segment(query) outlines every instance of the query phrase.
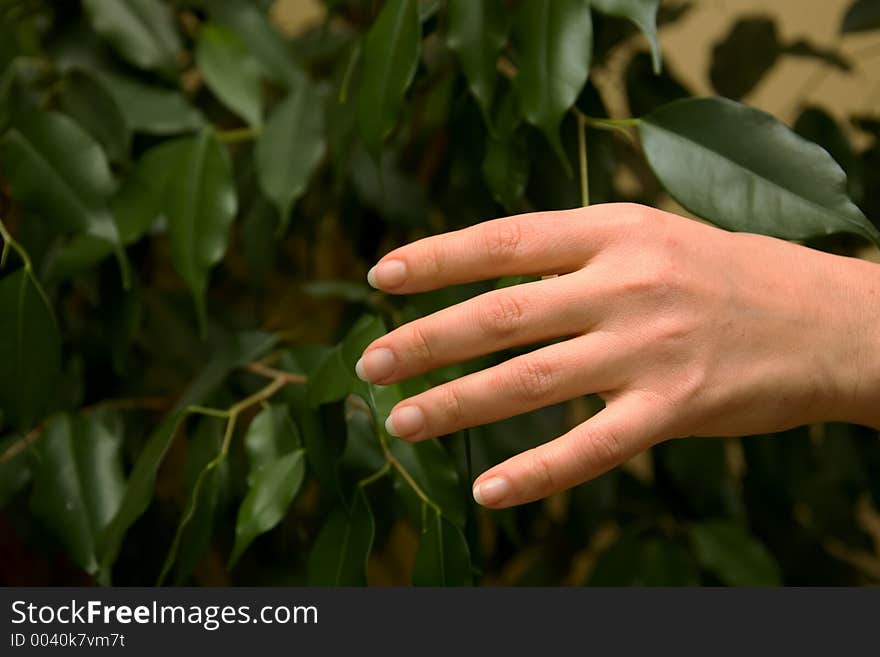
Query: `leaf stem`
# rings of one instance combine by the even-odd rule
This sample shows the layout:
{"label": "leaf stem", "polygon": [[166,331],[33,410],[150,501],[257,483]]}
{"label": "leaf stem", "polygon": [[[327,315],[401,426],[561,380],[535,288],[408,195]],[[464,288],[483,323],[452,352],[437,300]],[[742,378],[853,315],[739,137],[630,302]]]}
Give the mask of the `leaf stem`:
{"label": "leaf stem", "polygon": [[391,464],[386,461],[386,463],[374,473],[362,479],[358,482],[358,486],[362,489],[387,475],[391,469]]}
{"label": "leaf stem", "polygon": [[217,131],[215,134],[218,141],[224,144],[231,144],[244,142],[253,140],[259,137],[262,131],[258,128],[250,127],[245,127],[222,131]]}
{"label": "leaf stem", "polygon": [[202,485],[208,475],[224,461],[228,453],[239,415],[253,406],[261,404],[270,398],[282,388],[292,382],[303,382],[305,378],[277,370],[273,375],[266,371],[271,369],[257,363],[253,363],[245,368],[272,378],[270,383],[254,393],[232,405],[226,410],[197,406],[188,406],[185,412],[196,413],[227,420],[223,438],[219,452],[200,472],[189,498],[186,509],[179,523],[158,579],[157,586],[161,586],[174,564],[184,532],[195,514]]}
{"label": "leaf stem", "polygon": [[19,256],[23,262],[25,270],[30,274],[33,270],[32,262],[29,255],[22,245],[13,238],[1,218],[0,221],[0,236],[4,241],[2,256],[0,256],[0,268],[5,267],[9,251],[14,250]]}
{"label": "leaf stem", "polygon": [[32,261],[28,253],[21,244],[12,237],[1,218],[0,219],[0,236],[4,241],[2,253],[0,253],[0,269],[5,267],[10,249],[16,251],[22,261],[25,272],[39,293],[53,319],[57,322],[54,310],[47,294],[34,273]]}
{"label": "leaf stem", "polygon": [[582,207],[587,207],[590,203],[588,169],[587,147],[586,140],[586,130],[587,124],[585,115],[577,111],[576,115],[578,127],[578,151],[580,180],[581,202]]}
{"label": "leaf stem", "polygon": [[271,379],[284,379],[287,383],[296,384],[303,384],[307,382],[307,377],[303,375],[290,373],[273,368],[260,362],[254,362],[245,367],[246,370],[254,374]]}
{"label": "leaf stem", "polygon": [[442,515],[442,510],[440,506],[430,498],[414,479],[405,467],[391,452],[387,445],[383,441],[382,446],[387,463],[396,470],[417,496],[424,504],[432,508],[438,515]]}

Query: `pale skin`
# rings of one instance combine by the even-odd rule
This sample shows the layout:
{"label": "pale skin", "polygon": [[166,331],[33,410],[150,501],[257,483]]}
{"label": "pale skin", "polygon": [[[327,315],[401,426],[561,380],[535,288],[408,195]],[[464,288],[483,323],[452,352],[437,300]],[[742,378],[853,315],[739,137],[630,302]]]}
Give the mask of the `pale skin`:
{"label": "pale skin", "polygon": [[398,402],[385,423],[390,433],[408,441],[421,441],[592,393],[600,394],[607,407],[563,435],[490,468],[473,483],[475,501],[493,509],[531,502],[591,479],[663,440],[688,436],[734,436],[774,432],[812,422],[841,421],[880,427],[880,265],[828,254],[770,237],[725,231],[669,213],[634,204],[606,204],[568,211],[536,213],[499,219],[411,243],[386,254],[369,273],[369,282],[390,294],[412,294],[456,284],[513,275],[542,275],[544,279],[490,292],[399,327],[368,346],[356,367],[359,377],[385,385],[444,366],[507,348],[566,338]]}

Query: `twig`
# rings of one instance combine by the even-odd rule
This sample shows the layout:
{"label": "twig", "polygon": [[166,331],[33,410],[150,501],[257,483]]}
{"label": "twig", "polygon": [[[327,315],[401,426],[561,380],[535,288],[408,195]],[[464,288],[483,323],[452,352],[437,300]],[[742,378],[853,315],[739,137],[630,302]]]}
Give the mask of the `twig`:
{"label": "twig", "polygon": [[271,367],[259,362],[255,362],[246,366],[246,370],[254,374],[270,379],[283,379],[286,383],[293,384],[303,384],[307,382],[307,377],[303,375],[290,373]]}

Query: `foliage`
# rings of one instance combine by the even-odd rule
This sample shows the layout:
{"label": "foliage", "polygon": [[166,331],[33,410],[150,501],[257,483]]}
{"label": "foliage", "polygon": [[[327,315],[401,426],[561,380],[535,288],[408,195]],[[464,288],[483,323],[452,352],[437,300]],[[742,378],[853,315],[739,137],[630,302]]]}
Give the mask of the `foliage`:
{"label": "foliage", "polygon": [[[777,119],[739,102],[780,55],[809,56],[845,68],[844,58],[806,43],[781,44],[772,21],[746,18],[714,51],[712,81],[727,98],[696,98],[663,66],[656,30],[683,15],[687,7],[653,0],[327,0],[324,23],[288,38],[276,30],[266,1],[6,0],[0,4],[0,171],[3,249],[0,302],[0,525],[14,557],[0,567],[0,578],[38,583],[365,584],[693,584],[862,583],[879,579],[868,530],[880,504],[880,454],[874,433],[836,424],[728,441],[697,437],[662,445],[638,461],[544,502],[496,513],[474,506],[468,484],[478,471],[552,436],[599,408],[591,397],[426,443],[408,444],[387,436],[382,422],[399,399],[497,361],[501,353],[385,387],[363,384],[352,371],[363,347],[388,329],[513,279],[401,298],[386,297],[363,284],[366,268],[393,245],[503,214],[618,200],[659,202],[663,188],[693,214],[731,230],[760,232],[846,253],[879,239],[878,122],[862,116],[858,124],[875,142],[859,153],[835,120],[818,108],[805,108],[793,132]],[[623,38],[639,42],[622,80],[633,117],[609,117],[590,73]],[[874,3],[855,2],[841,29],[846,32],[878,28]],[[639,191],[624,197],[615,174],[624,164],[641,175]]]}

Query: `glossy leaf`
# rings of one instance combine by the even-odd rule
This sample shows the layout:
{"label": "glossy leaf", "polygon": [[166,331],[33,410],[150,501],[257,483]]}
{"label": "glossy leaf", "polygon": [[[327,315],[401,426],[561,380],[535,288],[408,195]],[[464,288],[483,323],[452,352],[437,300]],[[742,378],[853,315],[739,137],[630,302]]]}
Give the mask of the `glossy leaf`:
{"label": "glossy leaf", "polygon": [[755,538],[749,535],[741,526],[726,521],[711,521],[692,526],[691,534],[701,565],[716,575],[725,583],[732,586],[775,586],[781,584],[781,576],[778,565],[763,545]]}
{"label": "glossy leaf", "polygon": [[400,115],[403,98],[415,74],[418,62],[421,43],[421,28],[416,0],[387,0],[366,37],[363,58],[363,71],[359,94],[358,119],[360,133],[368,149],[377,158],[383,142],[396,123]]}
{"label": "glossy leaf", "polygon": [[104,83],[121,110],[128,126],[133,131],[156,135],[168,135],[196,131],[205,125],[205,120],[200,111],[189,104],[185,97],[177,90],[159,86],[145,84],[134,79],[110,73],[103,72],[97,74]]}
{"label": "glossy leaf", "polygon": [[472,582],[470,555],[468,545],[460,529],[440,515],[434,513],[432,518],[423,529],[413,571],[413,584],[420,586],[469,586]]}
{"label": "glossy leaf", "polygon": [[350,509],[342,507],[336,508],[329,516],[314,544],[309,557],[308,570],[308,580],[310,586],[361,586],[367,584],[366,565],[371,550],[375,532],[375,523],[368,503],[362,491],[358,490]]}
{"label": "glossy leaf", "polygon": [[471,91],[487,117],[491,107],[498,74],[496,69],[498,56],[508,37],[509,23],[507,10],[502,0],[483,0],[476,2],[469,0],[450,0],[448,4],[447,46],[457,55]]}
{"label": "glossy leaf", "polygon": [[864,192],[862,164],[855,152],[847,136],[832,116],[824,110],[817,107],[806,107],[797,118],[793,127],[794,131],[801,136],[823,147],[828,152],[847,174],[847,188],[850,196],[857,204],[862,201]]}
{"label": "glossy leaf", "polygon": [[167,206],[173,261],[178,272],[190,288],[195,301],[197,313],[202,327],[205,321],[205,297],[210,271],[222,258],[227,248],[229,231],[237,209],[237,200],[229,161],[226,152],[217,142],[211,132],[207,130],[187,140],[181,149],[169,183]]}
{"label": "glossy leaf", "polygon": [[659,73],[662,66],[662,57],[657,32],[657,14],[660,4],[660,0],[590,0],[591,6],[601,13],[611,16],[628,19],[640,29],[648,40],[650,45],[653,69],[655,73]]}
{"label": "glossy leaf", "polygon": [[[466,520],[466,505],[468,499],[462,489],[454,463],[440,442],[433,440],[416,443],[410,443],[399,440],[392,440],[390,444],[391,452],[409,473],[412,478],[424,492],[441,510],[443,516],[459,528],[464,528]],[[409,483],[400,481],[399,490],[409,491]]]}
{"label": "glossy leaf", "polygon": [[49,112],[37,112],[19,118],[0,142],[0,157],[13,194],[21,203],[68,231],[88,234],[119,248],[120,241],[117,229],[106,206],[115,186],[105,155],[98,144],[86,132],[70,119],[60,114]]}
{"label": "glossy leaf", "polygon": [[0,405],[5,423],[21,430],[26,430],[43,417],[53,401],[53,396],[60,377],[60,338],[55,319],[47,302],[24,268],[0,279]]}
{"label": "glossy leaf", "polygon": [[[193,516],[186,529],[180,543],[174,580],[177,585],[187,582],[193,571],[211,547],[211,542],[217,526],[224,495],[229,479],[229,463],[224,461],[211,471],[202,483],[198,495]],[[214,459],[221,449],[222,440],[225,423],[221,418],[205,417],[199,421],[188,448],[187,470],[188,494],[192,496],[200,474],[210,461]]]}
{"label": "glossy leaf", "polygon": [[841,27],[841,32],[846,33],[859,32],[880,29],[880,5],[874,0],[854,0],[844,17]]}
{"label": "glossy leaf", "polygon": [[274,202],[280,213],[282,232],[287,225],[294,202],[302,195],[313,172],[323,156],[325,150],[324,127],[324,111],[322,99],[310,82],[303,78],[290,93],[272,112],[255,147],[255,156],[261,189],[266,196]]}
{"label": "glossy leaf", "polygon": [[259,126],[262,122],[262,106],[260,72],[259,67],[247,48],[238,36],[230,30],[219,25],[207,24],[202,27],[199,35],[196,52],[196,61],[208,87],[223,103],[252,126]]}
{"label": "glossy leaf", "polygon": [[354,397],[350,397],[346,400],[345,409],[346,437],[345,448],[340,463],[343,469],[354,471],[360,475],[367,476],[377,471],[385,465],[386,460],[382,451],[375,425],[369,409],[365,407],[361,401]]}
{"label": "glossy leaf", "polygon": [[[169,179],[186,143],[182,140],[171,140],[160,143],[144,153],[133,170],[123,182],[110,201],[110,207],[121,241],[125,246],[139,241],[164,213]],[[50,261],[48,277],[53,281],[63,279],[93,267],[112,252],[111,245],[89,235],[77,235]]]}
{"label": "glossy leaf", "polygon": [[133,65],[145,69],[172,72],[177,69],[177,55],[182,49],[171,8],[159,0],[83,0],[83,5],[96,32],[106,39],[124,57]]}
{"label": "glossy leaf", "polygon": [[244,441],[245,449],[247,453],[250,466],[248,477],[248,484],[254,487],[255,479],[260,471],[299,448],[302,442],[298,429],[292,420],[287,406],[276,404],[271,404],[262,410],[252,421],[248,428]]}
{"label": "glossy leaf", "polygon": [[223,25],[236,33],[257,61],[265,75],[274,81],[290,88],[299,81],[302,74],[298,64],[291,55],[281,35],[271,22],[266,13],[247,0],[213,0],[206,5],[212,19]]}
{"label": "glossy leaf", "polygon": [[82,69],[73,69],[64,76],[59,97],[61,109],[76,120],[104,149],[109,159],[117,162],[127,159],[131,138],[126,120],[116,101],[99,78]]}
{"label": "glossy leaf", "polygon": [[236,539],[230,562],[230,567],[234,565],[250,544],[257,536],[272,529],[281,521],[299,490],[304,478],[305,468],[304,449],[297,449],[265,465],[256,471],[251,482],[251,486],[239,509],[236,528]]}
{"label": "glossy leaf", "polygon": [[75,417],[61,415],[53,418],[48,424],[39,446],[39,457],[36,461],[32,506],[34,512],[61,541],[73,560],[90,574],[97,574],[100,567],[100,546],[99,537],[119,507],[126,487],[121,458],[122,435],[112,432],[94,417]]}
{"label": "glossy leaf", "polygon": [[[16,455],[0,463],[0,509],[6,506],[14,496],[26,486],[32,479],[31,452],[30,448],[22,448]],[[14,436],[0,442],[0,454],[7,454],[9,450],[14,449],[23,437]]]}
{"label": "glossy leaf", "polygon": [[519,71],[513,81],[525,119],[543,131],[559,157],[567,163],[559,135],[560,124],[564,115],[574,103],[588,78],[592,53],[592,25],[589,2],[585,0],[525,0],[520,5],[514,20],[514,42],[518,58]]}
{"label": "glossy leaf", "polygon": [[721,98],[702,98],[677,101],[659,108],[642,119],[640,132],[647,159],[663,185],[683,205],[696,214],[726,229],[759,233],[787,239],[804,239],[837,232],[851,232],[880,244],[880,234],[847,197],[845,173],[823,149],[799,137],[783,124],[764,112]]}
{"label": "glossy leaf", "polygon": [[184,417],[184,412],[174,412],[166,417],[163,421],[152,433],[140,452],[129,477],[127,488],[118,509],[102,534],[98,546],[98,551],[101,555],[101,569],[108,573],[116,559],[126,533],[138,518],[146,511],[153,497],[157,473]]}

